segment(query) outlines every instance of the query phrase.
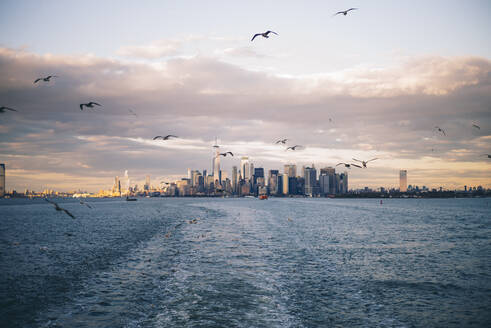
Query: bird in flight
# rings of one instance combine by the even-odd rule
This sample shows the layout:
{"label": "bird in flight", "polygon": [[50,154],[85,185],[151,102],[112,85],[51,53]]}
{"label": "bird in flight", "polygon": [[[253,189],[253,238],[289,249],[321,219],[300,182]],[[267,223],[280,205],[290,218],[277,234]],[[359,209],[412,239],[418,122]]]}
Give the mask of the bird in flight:
{"label": "bird in flight", "polygon": [[178,138],[177,136],[173,135],[168,135],[166,136],[156,136],[152,139],[155,140],[160,139],[165,140],[169,140],[171,138]]}
{"label": "bird in flight", "polygon": [[290,149],[294,151],[295,151],[297,147],[303,147],[300,145],[297,145],[293,146],[287,147],[286,151],[288,151]]}
{"label": "bird in flight", "polygon": [[4,106],[1,106],[0,109],[0,113],[4,113],[6,109],[7,110],[12,111],[18,111],[16,110],[15,109]]}
{"label": "bird in flight", "polygon": [[234,156],[232,152],[229,151],[225,153],[220,153],[219,155],[226,157],[228,153],[229,154],[231,154],[229,155]]}
{"label": "bird in flight", "polygon": [[90,101],[92,102],[86,103],[84,103],[80,104],[80,110],[84,110],[83,109],[84,106],[88,108],[92,108],[95,106],[93,105],[101,106],[103,106],[98,103],[94,102]]}
{"label": "bird in flight", "polygon": [[363,168],[359,165],[350,163],[351,164],[345,163],[339,163],[335,166],[343,165],[347,168],[350,169],[351,167],[352,166],[360,168]]}
{"label": "bird in flight", "polygon": [[473,127],[480,130],[480,126],[476,125],[477,124],[472,124],[472,128]]}
{"label": "bird in flight", "polygon": [[441,132],[445,137],[446,135],[445,131],[441,128],[437,126],[435,126],[435,129],[439,132]]}
{"label": "bird in flight", "polygon": [[137,117],[137,114],[130,109],[128,109],[129,113],[134,116]]}
{"label": "bird in flight", "polygon": [[481,156],[488,156],[486,157],[491,158],[491,154],[484,154]]}
{"label": "bird in flight", "polygon": [[75,216],[69,212],[69,211],[65,209],[60,207],[57,203],[49,200],[50,199],[44,198],[47,202],[54,205],[56,211],[62,211],[66,213],[68,215],[74,219],[75,219]]}
{"label": "bird in flight", "polygon": [[340,11],[333,15],[334,16],[338,15],[339,14],[343,14],[345,16],[347,15],[349,11],[356,10],[359,8],[351,8],[349,9],[344,11]]}
{"label": "bird in flight", "polygon": [[53,75],[48,75],[50,76],[38,78],[33,82],[34,84],[40,81],[49,82],[51,78],[55,78],[59,76]]}
{"label": "bird in flight", "polygon": [[267,30],[269,31],[267,31],[263,33],[258,33],[253,36],[251,40],[251,43],[257,36],[261,36],[265,38],[269,38],[269,34],[272,33],[276,35],[277,35],[279,34],[273,31]]}
{"label": "bird in flight", "polygon": [[93,207],[89,205],[89,204],[82,200],[80,200],[80,204],[83,205],[87,206],[88,208],[92,209]]}
{"label": "bird in flight", "polygon": [[370,160],[366,161],[364,161],[353,158],[353,160],[357,161],[358,162],[362,163],[363,167],[363,168],[367,168],[367,163],[378,159],[379,158],[374,158]]}
{"label": "bird in flight", "polygon": [[276,144],[282,143],[280,144],[286,144],[286,141],[288,141],[288,139],[283,139],[276,141]]}

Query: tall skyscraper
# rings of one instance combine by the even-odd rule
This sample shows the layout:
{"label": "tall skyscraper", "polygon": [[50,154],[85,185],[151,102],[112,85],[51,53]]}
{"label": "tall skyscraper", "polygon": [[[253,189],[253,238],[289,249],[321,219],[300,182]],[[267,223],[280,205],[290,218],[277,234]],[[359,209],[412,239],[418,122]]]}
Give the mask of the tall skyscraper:
{"label": "tall skyscraper", "polygon": [[304,173],[305,187],[305,194],[309,196],[313,196],[318,193],[317,192],[317,182],[316,169],[312,167],[304,167],[303,169]]}
{"label": "tall skyscraper", "polygon": [[5,168],[5,164],[0,164],[0,197],[4,197],[5,193],[5,187],[6,189],[5,183],[5,179],[6,173]]}
{"label": "tall skyscraper", "polygon": [[287,173],[284,173],[283,176],[282,181],[283,187],[282,192],[284,195],[288,195],[289,193],[289,177]]}
{"label": "tall skyscraper", "polygon": [[400,170],[400,192],[407,192],[407,170]]}
{"label": "tall skyscraper", "polygon": [[237,166],[233,166],[232,171],[232,191],[233,193],[237,193],[238,174],[238,171]]}
{"label": "tall skyscraper", "polygon": [[296,177],[297,173],[297,168],[295,164],[288,164],[284,165],[284,174],[287,174],[289,178],[290,177]]}
{"label": "tall skyscraper", "polygon": [[254,184],[257,184],[257,179],[259,178],[263,178],[264,180],[264,168],[255,168],[254,171],[254,181],[253,179]]}
{"label": "tall skyscraper", "polygon": [[[329,177],[329,181],[328,186],[329,184],[329,190],[325,190],[325,193],[328,194],[335,194],[336,192],[336,178],[335,169],[331,167],[325,167],[327,168],[322,168],[320,171],[320,175],[326,175]],[[324,181],[324,186],[326,186],[325,182]]]}
{"label": "tall skyscraper", "polygon": [[150,190],[150,176],[148,175],[146,175],[144,187],[145,192],[146,191]]}
{"label": "tall skyscraper", "polygon": [[250,163],[250,176],[248,177],[250,181],[253,181],[254,178],[253,177],[255,172],[254,169],[254,164],[252,163]]}
{"label": "tall skyscraper", "polygon": [[245,180],[250,178],[249,161],[248,157],[245,156],[241,158],[241,179]]}
{"label": "tall skyscraper", "polygon": [[215,187],[216,187],[221,184],[220,165],[220,150],[216,140],[215,139],[215,144],[213,147],[215,152],[214,157],[213,174],[213,178],[215,183]]}

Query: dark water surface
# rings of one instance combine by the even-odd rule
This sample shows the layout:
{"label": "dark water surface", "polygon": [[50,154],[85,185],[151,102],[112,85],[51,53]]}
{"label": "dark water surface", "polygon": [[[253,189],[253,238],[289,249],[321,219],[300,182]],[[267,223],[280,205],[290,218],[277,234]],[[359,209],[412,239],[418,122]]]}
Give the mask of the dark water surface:
{"label": "dark water surface", "polygon": [[[378,200],[334,199],[271,199],[264,201],[253,199],[141,199],[135,203],[116,200],[94,200],[92,210],[73,200],[60,200],[60,205],[71,211],[78,219],[72,219],[42,200],[0,200],[0,327],[491,327],[491,199],[403,199],[385,200],[382,206]],[[188,222],[197,218],[196,225]]]}

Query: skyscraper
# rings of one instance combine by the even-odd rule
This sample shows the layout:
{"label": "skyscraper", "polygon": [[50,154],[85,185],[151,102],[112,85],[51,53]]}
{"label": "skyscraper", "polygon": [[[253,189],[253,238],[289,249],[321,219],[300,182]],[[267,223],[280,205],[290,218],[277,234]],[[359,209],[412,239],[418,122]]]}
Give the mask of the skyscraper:
{"label": "skyscraper", "polygon": [[312,167],[304,167],[303,169],[304,173],[305,187],[305,194],[309,196],[313,196],[318,193],[317,192],[317,182],[316,169]]}
{"label": "skyscraper", "polygon": [[297,172],[297,168],[295,164],[288,164],[284,165],[284,174],[287,174],[289,178],[290,177],[296,177]]}
{"label": "skyscraper", "polygon": [[146,191],[150,190],[150,176],[148,175],[146,175],[144,187],[145,192]]}
{"label": "skyscraper", "polygon": [[213,178],[215,183],[215,187],[216,187],[221,184],[220,165],[220,151],[219,147],[217,143],[215,143],[215,145],[213,147],[215,151],[214,158],[213,174]]}
{"label": "skyscraper", "polygon": [[324,190],[324,193],[329,194],[335,194],[336,192],[336,178],[335,169],[331,167],[325,167],[327,168],[322,168],[320,171],[320,176],[325,175],[329,176],[329,180],[328,185],[325,181],[324,183],[324,187],[329,186],[329,190]]}
{"label": "skyscraper", "polygon": [[5,193],[5,174],[6,176],[5,168],[5,164],[0,164],[0,197],[4,197]]}
{"label": "skyscraper", "polygon": [[248,176],[249,180],[253,181],[254,177],[253,177],[255,173],[254,168],[254,164],[252,163],[250,163],[250,174],[249,178]]}
{"label": "skyscraper", "polygon": [[237,170],[237,166],[233,166],[232,169],[232,175],[231,180],[232,192],[235,193],[236,193],[237,181],[237,176],[238,172]]}
{"label": "skyscraper", "polygon": [[254,171],[254,176],[253,174],[254,179],[253,181],[255,185],[256,183],[257,185],[257,179],[260,178],[264,178],[264,168],[255,168]]}
{"label": "skyscraper", "polygon": [[245,156],[241,158],[241,179],[246,180],[247,178],[248,180],[250,175],[249,166],[249,161],[248,157]]}
{"label": "skyscraper", "polygon": [[284,195],[288,195],[289,193],[289,177],[287,173],[284,173],[283,175],[282,182],[283,186],[282,192]]}
{"label": "skyscraper", "polygon": [[407,170],[400,170],[400,192],[407,192]]}

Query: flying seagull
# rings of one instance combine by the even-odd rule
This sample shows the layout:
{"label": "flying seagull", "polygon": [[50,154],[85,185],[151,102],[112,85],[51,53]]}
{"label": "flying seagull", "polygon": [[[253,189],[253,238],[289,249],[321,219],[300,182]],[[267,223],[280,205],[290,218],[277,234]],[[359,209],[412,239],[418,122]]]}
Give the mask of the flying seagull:
{"label": "flying seagull", "polygon": [[476,125],[477,124],[472,124],[472,128],[473,127],[480,130],[480,126]]}
{"label": "flying seagull", "polygon": [[437,126],[435,126],[435,129],[439,132],[441,132],[445,137],[446,135],[445,131],[441,128]]}
{"label": "flying seagull", "polygon": [[269,34],[272,33],[276,35],[279,35],[276,32],[268,30],[269,31],[267,31],[263,33],[259,33],[255,34],[251,40],[251,43],[257,36],[261,36],[265,38],[269,38]]}
{"label": "flying seagull", "polygon": [[486,157],[491,158],[491,154],[484,154],[481,156],[488,156]]}
{"label": "flying seagull", "polygon": [[52,78],[59,77],[55,75],[48,75],[50,76],[38,78],[33,82],[34,84],[40,81],[49,82],[50,82],[51,77]]}
{"label": "flying seagull", "polygon": [[68,215],[74,219],[75,219],[75,216],[69,212],[69,211],[65,209],[60,207],[57,203],[49,200],[50,199],[44,198],[47,202],[54,205],[56,211],[62,211],[66,213]]}
{"label": "flying seagull", "polygon": [[90,101],[92,102],[86,103],[84,103],[80,104],[80,110],[84,110],[83,109],[84,106],[88,108],[92,108],[95,106],[93,105],[101,106],[103,106],[98,103],[94,102]]}
{"label": "flying seagull", "polygon": [[287,147],[286,151],[288,151],[290,149],[294,151],[295,151],[297,147],[303,147],[300,145],[297,145],[293,146]]}
{"label": "flying seagull", "polygon": [[4,110],[17,111],[15,109],[4,106],[1,106],[0,109],[0,113],[4,113],[6,111]]}
{"label": "flying seagull", "polygon": [[234,156],[232,152],[228,151],[230,152],[222,153],[218,154],[225,157],[227,156],[227,154],[231,154],[229,155]]}
{"label": "flying seagull", "polygon": [[173,135],[169,135],[165,136],[157,136],[152,139],[155,140],[160,139],[164,140],[168,140],[173,137],[174,138],[178,138],[177,136]]}
{"label": "flying seagull", "polygon": [[137,114],[130,109],[128,109],[128,110],[130,114],[135,116],[136,118],[137,116]]}
{"label": "flying seagull", "polygon": [[92,209],[93,207],[89,205],[89,204],[82,200],[80,200],[80,204],[83,205],[87,206],[88,208]]}
{"label": "flying seagull", "polygon": [[340,11],[333,15],[334,16],[338,15],[339,14],[343,14],[345,16],[347,15],[349,11],[356,10],[359,8],[351,8],[349,9],[344,11]]}
{"label": "flying seagull", "polygon": [[280,144],[286,144],[286,141],[288,141],[288,139],[283,139],[276,141],[276,144],[282,143]]}
{"label": "flying seagull", "polygon": [[339,163],[335,166],[343,165],[347,168],[350,169],[351,167],[352,166],[360,168],[362,168],[361,166],[356,164],[350,163],[351,164],[345,163]]}
{"label": "flying seagull", "polygon": [[363,168],[367,168],[367,163],[378,159],[379,158],[374,158],[370,160],[366,161],[364,161],[353,158],[353,160],[357,161],[358,162],[362,163],[363,167]]}

